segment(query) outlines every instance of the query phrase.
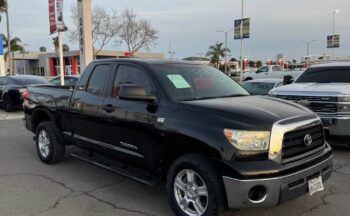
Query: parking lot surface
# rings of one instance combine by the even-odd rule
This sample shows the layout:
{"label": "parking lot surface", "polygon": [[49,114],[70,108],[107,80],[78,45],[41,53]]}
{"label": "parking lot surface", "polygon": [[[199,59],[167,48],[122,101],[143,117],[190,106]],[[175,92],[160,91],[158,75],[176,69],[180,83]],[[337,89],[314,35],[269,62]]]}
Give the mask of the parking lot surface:
{"label": "parking lot surface", "polygon": [[[40,162],[37,157],[32,139],[33,135],[25,130],[20,119],[22,114],[18,113],[7,115],[0,112],[0,212],[1,216],[13,215],[17,216],[44,215],[86,216],[93,215],[121,215],[125,216],[132,215],[173,215],[167,203],[166,194],[162,184],[152,187],[145,186],[99,168],[83,162],[69,156],[69,152],[76,150],[70,147],[65,159],[62,163],[54,165],[46,165]],[[334,160],[335,168],[332,178],[325,184],[325,191],[312,196],[306,195],[276,208],[266,209],[248,209],[233,213],[227,213],[227,215],[247,216],[252,215],[265,216],[269,215],[280,216],[321,215],[327,216],[333,215],[342,216],[350,215],[350,151],[346,149],[336,148]],[[14,120],[1,120],[2,119],[16,119]]]}

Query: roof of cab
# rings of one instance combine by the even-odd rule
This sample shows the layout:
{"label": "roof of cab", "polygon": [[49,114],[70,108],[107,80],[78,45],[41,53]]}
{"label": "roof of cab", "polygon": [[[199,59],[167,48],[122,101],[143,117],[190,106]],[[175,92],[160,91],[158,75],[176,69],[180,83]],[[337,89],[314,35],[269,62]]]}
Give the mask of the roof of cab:
{"label": "roof of cab", "polygon": [[117,62],[123,62],[140,63],[144,63],[150,65],[155,65],[172,64],[185,64],[196,65],[200,65],[200,63],[193,62],[191,61],[179,60],[161,59],[145,59],[127,58],[121,58],[119,59],[103,59],[93,61],[95,62],[112,62],[110,61]]}
{"label": "roof of cab", "polygon": [[328,63],[318,64],[310,66],[310,68],[328,67],[350,67],[350,62],[335,62],[331,63]]}

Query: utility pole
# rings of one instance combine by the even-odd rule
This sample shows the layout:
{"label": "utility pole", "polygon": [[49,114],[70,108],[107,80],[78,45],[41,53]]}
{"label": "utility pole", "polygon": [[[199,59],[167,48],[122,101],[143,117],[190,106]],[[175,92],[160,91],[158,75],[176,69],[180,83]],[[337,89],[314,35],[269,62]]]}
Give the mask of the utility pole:
{"label": "utility pole", "polygon": [[7,40],[8,58],[8,62],[9,68],[8,68],[11,75],[15,74],[14,73],[14,69],[12,60],[12,56],[11,41],[10,27],[9,14],[9,8],[8,1],[6,0],[6,10],[7,32]]}
{"label": "utility pole", "polygon": [[231,29],[227,31],[218,30],[217,32],[219,32],[224,33],[225,37],[225,74],[227,74],[227,58],[228,48],[228,44],[227,40],[228,36],[229,33],[235,29]]}
{"label": "utility pole", "polygon": [[332,57],[334,57],[334,44],[335,40],[334,42],[335,36],[334,37],[335,33],[335,15],[340,12],[339,8],[338,10],[334,10],[333,13],[333,27],[332,27],[333,29],[332,34],[333,32],[332,39]]}
{"label": "utility pole", "polygon": [[309,56],[310,46],[310,45],[312,42],[316,42],[318,40],[314,39],[316,40],[307,41],[303,41],[305,40],[301,41],[301,43],[305,43],[307,46],[307,51],[306,56]]}
{"label": "utility pole", "polygon": [[241,39],[240,52],[240,82],[244,81],[243,80],[243,27],[244,11],[244,0],[242,0],[241,3],[241,20],[240,35]]}
{"label": "utility pole", "polygon": [[171,43],[169,41],[169,50],[168,54],[169,52],[169,57],[171,61],[173,60],[176,53],[177,52],[172,51]]}

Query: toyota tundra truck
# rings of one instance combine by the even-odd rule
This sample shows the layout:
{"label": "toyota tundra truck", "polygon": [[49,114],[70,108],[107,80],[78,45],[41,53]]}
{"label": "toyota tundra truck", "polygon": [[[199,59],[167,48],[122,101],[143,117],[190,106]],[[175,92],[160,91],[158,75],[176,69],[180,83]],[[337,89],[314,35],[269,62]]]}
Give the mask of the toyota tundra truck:
{"label": "toyota tundra truck", "polygon": [[86,69],[74,90],[58,86],[37,86],[29,87],[23,92],[25,117],[24,122],[27,129],[34,133],[35,146],[38,156],[43,163],[52,164],[61,161],[65,153],[66,146],[75,145],[80,152],[72,152],[72,156],[148,185],[164,182],[167,190],[169,204],[176,215],[185,216],[220,215],[227,210],[256,207],[272,207],[306,194],[312,194],[324,189],[324,183],[332,174],[332,149],[325,140],[323,128],[320,118],[308,109],[295,103],[269,97],[250,96],[243,88],[229,77],[213,67],[182,61],[121,59],[93,61]]}

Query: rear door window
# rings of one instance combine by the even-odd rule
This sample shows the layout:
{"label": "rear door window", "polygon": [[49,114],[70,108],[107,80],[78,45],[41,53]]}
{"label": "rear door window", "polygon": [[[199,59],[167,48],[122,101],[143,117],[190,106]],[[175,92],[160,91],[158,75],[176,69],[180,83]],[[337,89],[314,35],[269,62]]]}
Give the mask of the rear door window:
{"label": "rear door window", "polygon": [[98,96],[102,96],[106,80],[107,77],[111,69],[111,64],[105,64],[101,65],[97,65],[94,69],[88,83],[86,91],[91,94]]}

